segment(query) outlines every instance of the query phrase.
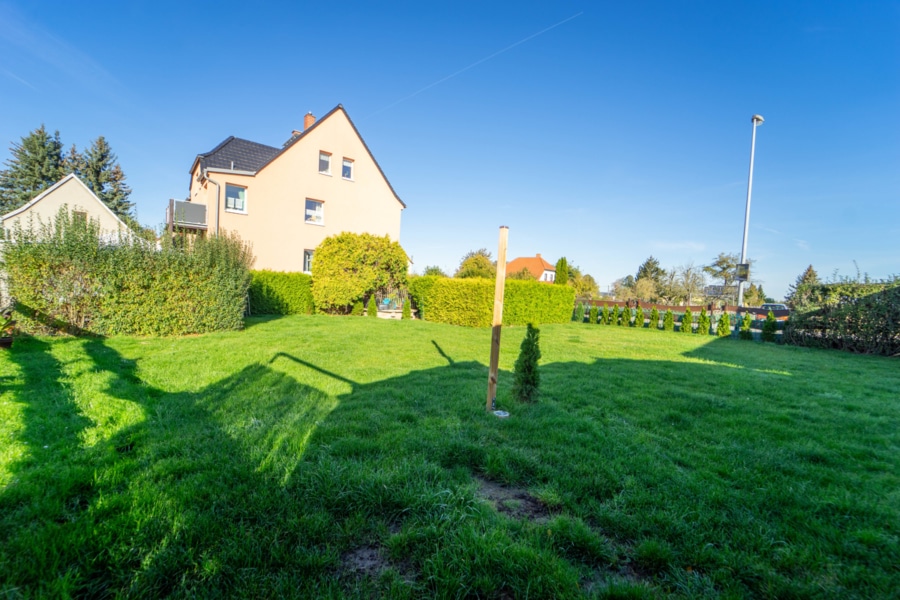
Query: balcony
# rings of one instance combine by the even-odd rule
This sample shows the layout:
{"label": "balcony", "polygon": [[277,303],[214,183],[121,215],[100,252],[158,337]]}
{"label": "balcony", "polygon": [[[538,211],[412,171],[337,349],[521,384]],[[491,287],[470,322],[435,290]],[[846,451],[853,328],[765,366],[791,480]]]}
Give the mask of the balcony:
{"label": "balcony", "polygon": [[195,203],[170,199],[166,212],[166,223],[167,229],[171,230],[174,228],[203,230],[207,230],[207,208],[205,204]]}

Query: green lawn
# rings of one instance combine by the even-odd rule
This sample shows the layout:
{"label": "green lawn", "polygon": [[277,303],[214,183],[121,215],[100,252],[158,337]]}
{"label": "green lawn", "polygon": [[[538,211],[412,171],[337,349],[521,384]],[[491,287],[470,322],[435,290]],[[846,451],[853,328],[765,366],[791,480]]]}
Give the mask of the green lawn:
{"label": "green lawn", "polygon": [[250,320],[246,331],[184,338],[20,339],[0,359],[0,597],[240,597],[723,598],[886,598],[900,591],[900,363],[893,359],[605,326],[568,324],[541,328],[542,395],[539,404],[519,405],[510,399],[511,372],[525,328],[504,329],[498,406],[512,413],[502,420],[484,412],[490,332],[421,322],[302,316]]}

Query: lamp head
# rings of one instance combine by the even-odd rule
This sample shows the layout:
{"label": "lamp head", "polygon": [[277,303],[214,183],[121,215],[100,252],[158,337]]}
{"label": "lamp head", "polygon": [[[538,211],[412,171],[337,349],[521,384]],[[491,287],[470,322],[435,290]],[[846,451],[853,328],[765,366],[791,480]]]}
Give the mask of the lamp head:
{"label": "lamp head", "polygon": [[754,114],[751,119],[754,125],[755,126],[760,125],[764,123],[764,119],[761,115],[757,114]]}

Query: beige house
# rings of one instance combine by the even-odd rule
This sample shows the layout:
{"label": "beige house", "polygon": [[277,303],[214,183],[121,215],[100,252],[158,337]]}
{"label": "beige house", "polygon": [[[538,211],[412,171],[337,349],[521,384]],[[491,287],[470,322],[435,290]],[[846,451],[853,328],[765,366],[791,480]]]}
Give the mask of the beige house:
{"label": "beige house", "polygon": [[23,206],[0,217],[3,229],[10,232],[17,223],[24,229],[43,223],[51,223],[64,206],[77,216],[98,221],[101,234],[105,237],[115,239],[120,235],[130,236],[132,233],[129,227],[74,174],[69,174]]}
{"label": "beige house", "polygon": [[252,244],[256,269],[310,272],[314,249],[327,237],[344,232],[369,233],[399,240],[401,213],[405,206],[395,192],[343,107],[339,105],[318,121],[310,113],[305,116],[304,131],[295,131],[281,149],[230,136],[211,151],[197,156],[191,168],[190,194],[185,202],[171,200],[166,215],[168,227],[214,235],[224,231],[233,232]]}

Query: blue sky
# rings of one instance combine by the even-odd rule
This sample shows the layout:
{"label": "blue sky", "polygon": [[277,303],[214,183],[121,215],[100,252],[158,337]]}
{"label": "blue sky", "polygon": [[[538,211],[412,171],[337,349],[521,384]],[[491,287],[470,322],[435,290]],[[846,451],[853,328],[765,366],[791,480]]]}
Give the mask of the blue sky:
{"label": "blue sky", "polygon": [[9,159],[8,146],[42,123],[81,148],[101,134],[111,142],[132,187],[140,222],[161,224],[167,199],[186,197],[192,159],[232,135],[272,145],[283,143],[309,110],[318,116],[343,103],[407,208],[403,214],[401,242],[419,270],[433,264],[452,272],[465,252],[485,246],[496,254],[499,225],[509,225],[509,258],[540,253],[553,262],[562,255],[606,287],[653,255],[666,267],[708,264],[720,252],[741,252],[753,113],[763,114],[767,122],[758,129],[748,252],[767,294],[779,298],[809,263],[823,276],[854,276],[858,269],[880,279],[900,270],[900,2],[470,2],[284,3],[208,2],[0,2],[0,162]]}

